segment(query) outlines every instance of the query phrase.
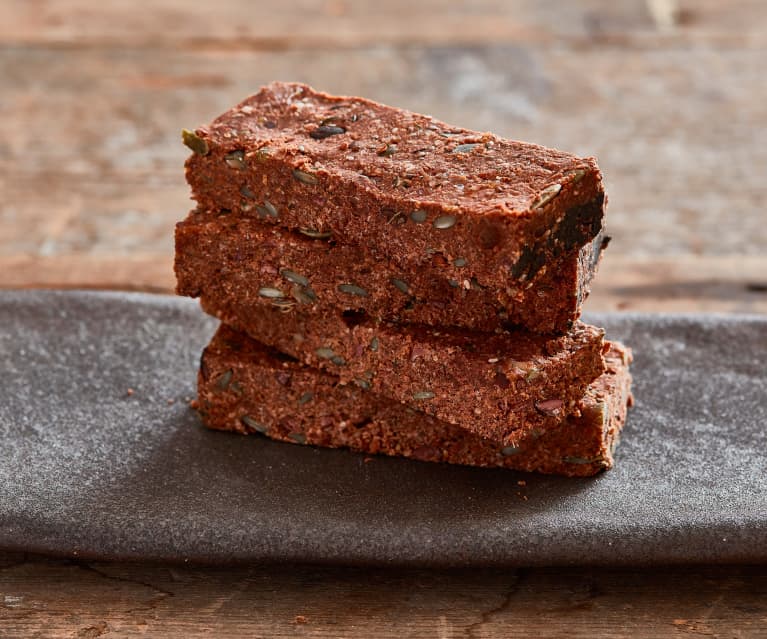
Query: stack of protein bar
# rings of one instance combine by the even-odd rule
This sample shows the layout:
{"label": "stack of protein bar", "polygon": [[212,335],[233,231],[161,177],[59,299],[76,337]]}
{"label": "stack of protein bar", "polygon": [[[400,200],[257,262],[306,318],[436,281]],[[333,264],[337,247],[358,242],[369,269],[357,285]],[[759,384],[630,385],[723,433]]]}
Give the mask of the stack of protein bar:
{"label": "stack of protein bar", "polygon": [[569,475],[590,475],[610,466],[630,400],[629,350],[617,343],[604,341],[604,330],[577,321],[605,240],[602,233],[605,195],[595,160],[450,126],[432,118],[358,98],[333,97],[299,84],[273,83],[196,132],[184,131],[184,142],[193,150],[186,171],[198,207],[176,229],[176,270],[179,294],[200,298],[203,309],[223,322],[200,359],[198,407],[205,423],[213,429],[262,434],[277,440],[451,463],[503,467]]}

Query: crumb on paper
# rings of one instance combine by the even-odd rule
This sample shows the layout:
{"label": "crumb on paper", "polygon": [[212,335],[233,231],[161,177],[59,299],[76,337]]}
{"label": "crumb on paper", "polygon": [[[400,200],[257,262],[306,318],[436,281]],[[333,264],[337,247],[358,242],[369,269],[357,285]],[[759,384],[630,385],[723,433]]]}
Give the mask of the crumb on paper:
{"label": "crumb on paper", "polygon": [[129,396],[133,396],[135,392],[134,389],[129,387],[126,392],[127,395]]}
{"label": "crumb on paper", "polygon": [[296,615],[294,618],[294,623],[297,624],[307,624],[308,620],[306,616],[302,615]]}

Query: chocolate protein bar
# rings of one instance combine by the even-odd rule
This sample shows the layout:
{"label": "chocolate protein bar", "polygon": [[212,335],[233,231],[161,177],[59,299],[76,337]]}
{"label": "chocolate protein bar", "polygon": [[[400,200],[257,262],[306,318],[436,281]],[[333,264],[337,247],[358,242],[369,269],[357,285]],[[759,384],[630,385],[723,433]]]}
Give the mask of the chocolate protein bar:
{"label": "chocolate protein bar", "polygon": [[[582,277],[571,276],[578,272],[582,249],[601,232],[605,198],[600,172],[593,158],[580,158],[560,151],[454,127],[428,117],[359,98],[328,96],[301,84],[273,83],[216,119],[210,126],[184,133],[185,142],[194,151],[185,166],[194,197],[204,210],[249,216],[315,237],[329,237],[361,248],[374,258],[391,262],[407,273],[436,263],[445,280],[477,282],[475,286],[503,290],[512,299],[527,287],[546,293],[546,282],[539,282],[553,266],[568,276],[562,288],[566,306],[583,297]],[[563,332],[580,306],[561,315],[554,327]]]}
{"label": "chocolate protein bar", "polygon": [[253,303],[275,306],[287,313],[310,305],[317,312],[359,312],[374,318],[435,326],[448,325],[486,331],[514,325],[536,326],[538,332],[549,333],[570,325],[577,317],[600,252],[601,235],[581,249],[579,260],[564,260],[554,265],[540,278],[538,287],[517,289],[512,297],[507,289],[483,288],[472,278],[452,280],[443,278],[439,261],[406,271],[390,261],[374,259],[356,246],[310,237],[245,218],[194,211],[176,227],[176,257],[177,293],[194,297],[213,287],[225,285],[228,296]]}
{"label": "chocolate protein bar", "polygon": [[576,414],[566,417],[548,416],[545,428],[536,429],[514,447],[484,438],[353,385],[342,385],[336,376],[312,369],[223,325],[203,353],[198,380],[198,407],[206,425],[211,428],[242,433],[260,433],[277,440],[335,448],[340,447],[367,454],[397,455],[425,461],[495,467],[577,476],[590,476],[613,465],[613,456],[631,399],[628,367],[630,352],[619,344],[612,342],[606,355],[606,371],[587,388],[578,404]]}

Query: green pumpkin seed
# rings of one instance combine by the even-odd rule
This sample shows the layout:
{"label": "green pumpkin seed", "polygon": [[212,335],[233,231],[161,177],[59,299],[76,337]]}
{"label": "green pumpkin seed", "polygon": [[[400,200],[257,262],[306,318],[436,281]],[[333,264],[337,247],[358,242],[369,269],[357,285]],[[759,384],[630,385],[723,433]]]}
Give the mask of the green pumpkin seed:
{"label": "green pumpkin seed", "polygon": [[410,292],[409,286],[403,280],[395,278],[391,278],[390,281],[396,288],[404,294],[408,295]]}
{"label": "green pumpkin seed", "polygon": [[229,390],[228,389],[233,376],[233,370],[229,369],[221,374],[217,379],[216,384],[216,388],[223,391]]}
{"label": "green pumpkin seed", "polygon": [[312,392],[304,392],[298,400],[298,405],[303,405],[312,400],[314,396]]}
{"label": "green pumpkin seed", "polygon": [[420,210],[415,210],[410,213],[410,217],[412,221],[418,224],[425,222],[427,215],[426,211]]}
{"label": "green pumpkin seed", "polygon": [[362,297],[367,297],[368,293],[365,289],[356,285],[350,283],[340,284],[337,288],[341,292]]}
{"label": "green pumpkin seed", "polygon": [[512,456],[521,453],[521,448],[514,446],[507,446],[501,449],[501,455],[506,456]]}
{"label": "green pumpkin seed", "polygon": [[314,175],[298,169],[294,169],[292,172],[293,177],[300,182],[304,184],[311,185],[316,185],[318,181],[317,177]]}
{"label": "green pumpkin seed", "polygon": [[303,286],[308,286],[310,282],[308,278],[291,270],[287,269],[283,269],[279,272],[284,278],[296,284]]}
{"label": "green pumpkin seed", "polygon": [[204,156],[208,154],[210,150],[207,141],[199,136],[195,133],[186,129],[182,129],[182,143],[195,153],[199,155]]}
{"label": "green pumpkin seed", "polygon": [[306,442],[306,437],[303,433],[293,432],[288,435],[288,437],[297,443],[301,444],[305,444]]}
{"label": "green pumpkin seed", "polygon": [[468,261],[464,258],[456,258],[454,261],[454,266],[458,268],[461,268],[466,266],[467,262]]}
{"label": "green pumpkin seed", "polygon": [[413,400],[426,400],[431,399],[435,397],[435,393],[431,391],[420,391],[413,394]]}
{"label": "green pumpkin seed", "polygon": [[241,417],[241,422],[248,427],[258,432],[263,434],[267,433],[269,429],[264,425],[258,422],[250,416],[245,415]]}
{"label": "green pumpkin seed", "polygon": [[323,359],[330,359],[336,356],[336,355],[332,349],[328,347],[323,347],[316,349],[315,353],[319,357]]}
{"label": "green pumpkin seed", "polygon": [[476,143],[468,143],[467,144],[463,144],[456,146],[452,153],[467,153],[471,151],[479,145]]}

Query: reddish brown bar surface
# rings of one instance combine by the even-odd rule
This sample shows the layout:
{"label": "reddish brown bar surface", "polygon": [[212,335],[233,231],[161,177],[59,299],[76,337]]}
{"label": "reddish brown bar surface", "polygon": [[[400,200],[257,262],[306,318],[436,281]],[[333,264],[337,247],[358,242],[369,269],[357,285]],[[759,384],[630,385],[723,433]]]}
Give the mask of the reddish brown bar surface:
{"label": "reddish brown bar surface", "polygon": [[346,383],[353,383],[484,436],[513,443],[532,429],[545,425],[549,415],[561,416],[569,414],[590,383],[603,373],[603,330],[577,322],[570,332],[561,337],[549,337],[521,331],[490,333],[463,330],[374,322],[354,314],[345,316],[292,307],[287,310],[266,305],[258,298],[241,299],[231,295],[226,277],[222,277],[201,294],[203,309],[231,326],[309,365],[329,370]]}
{"label": "reddish brown bar surface", "polygon": [[[294,306],[312,306],[315,313],[337,313],[359,310],[376,319],[424,324],[433,326],[448,325],[485,331],[512,325],[536,326],[536,332],[550,333],[571,325],[577,318],[582,300],[588,292],[588,284],[599,257],[601,236],[581,249],[579,260],[564,259],[553,265],[539,278],[537,287],[516,289],[512,296],[509,289],[484,288],[467,275],[458,281],[444,278],[442,261],[437,259],[416,269],[404,270],[389,260],[376,260],[356,246],[310,237],[242,217],[194,211],[176,227],[176,271],[179,294],[195,297],[214,287],[225,285],[229,298],[288,309]],[[258,291],[270,293],[272,297],[261,296]]]}
{"label": "reddish brown bar surface", "polygon": [[185,135],[187,144],[196,151],[187,162],[187,177],[195,198],[205,211],[224,209],[292,229],[303,229],[311,233],[330,233],[340,242],[359,246],[376,259],[388,260],[407,272],[438,261],[446,279],[476,281],[479,286],[507,291],[512,299],[524,286],[539,289],[538,279],[563,258],[571,262],[562,271],[576,271],[580,250],[600,233],[605,201],[600,172],[593,158],[579,158],[564,152],[454,127],[418,114],[356,98],[329,96],[299,84],[273,83],[218,118],[209,126]]}
{"label": "reddish brown bar surface", "polygon": [[330,447],[342,447],[368,454],[397,455],[421,460],[514,469],[575,476],[589,476],[613,465],[613,451],[624,423],[630,399],[629,351],[614,342],[606,355],[607,367],[605,373],[591,385],[578,403],[578,416],[548,417],[546,427],[533,432],[514,447],[483,438],[353,385],[341,385],[335,376],[314,370],[271,350],[226,326],[222,326],[203,354],[199,376],[199,407],[204,421],[210,428],[247,433],[262,433],[276,440]]}

